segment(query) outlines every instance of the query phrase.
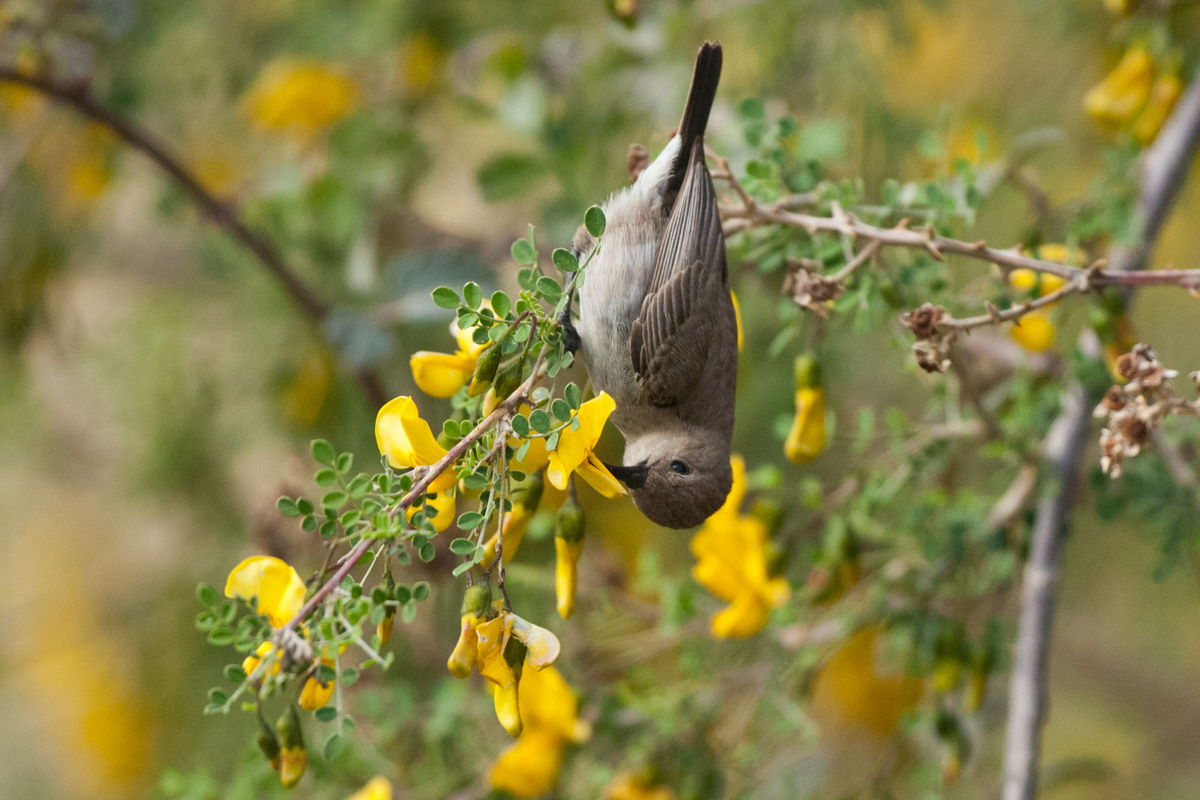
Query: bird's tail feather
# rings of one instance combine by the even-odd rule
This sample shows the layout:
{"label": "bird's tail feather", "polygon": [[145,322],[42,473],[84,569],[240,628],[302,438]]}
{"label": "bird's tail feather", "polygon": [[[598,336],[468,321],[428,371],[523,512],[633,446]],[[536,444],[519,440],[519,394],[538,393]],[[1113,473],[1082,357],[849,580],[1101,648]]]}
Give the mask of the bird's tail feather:
{"label": "bird's tail feather", "polygon": [[693,158],[693,147],[697,139],[703,138],[720,79],[723,57],[721,44],[706,41],[699,49],[687,101],[679,128],[680,148],[672,166],[666,189],[667,206],[669,210],[681,186],[688,167]]}

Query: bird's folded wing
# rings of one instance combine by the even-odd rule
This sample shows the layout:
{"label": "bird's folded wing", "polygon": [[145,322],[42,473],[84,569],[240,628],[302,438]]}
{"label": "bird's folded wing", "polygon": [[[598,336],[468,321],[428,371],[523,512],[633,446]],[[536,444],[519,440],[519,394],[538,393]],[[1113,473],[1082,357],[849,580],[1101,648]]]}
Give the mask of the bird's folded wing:
{"label": "bird's folded wing", "polygon": [[651,403],[661,406],[673,405],[696,389],[709,357],[710,343],[721,304],[729,303],[724,244],[715,190],[704,161],[702,140],[697,140],[692,152],[692,159],[657,253],[650,285],[630,335],[632,362]]}

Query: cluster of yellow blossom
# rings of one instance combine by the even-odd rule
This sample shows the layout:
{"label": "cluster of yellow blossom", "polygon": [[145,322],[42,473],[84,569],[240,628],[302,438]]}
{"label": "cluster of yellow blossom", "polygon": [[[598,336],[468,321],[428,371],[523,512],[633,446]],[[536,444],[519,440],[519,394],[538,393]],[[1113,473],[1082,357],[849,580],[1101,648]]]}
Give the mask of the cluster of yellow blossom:
{"label": "cluster of yellow blossom", "polygon": [[731,460],[733,471],[733,485],[724,505],[707,520],[692,539],[691,550],[698,560],[693,569],[695,579],[730,605],[715,615],[711,622],[713,635],[723,638],[740,638],[752,636],[762,630],[772,609],[780,607],[789,598],[790,590],[784,578],[771,575],[769,532],[764,522],[754,516],[740,513],[739,509],[746,492],[746,472],[743,458],[735,455]]}
{"label": "cluster of yellow blossom", "polygon": [[523,724],[518,701],[520,680],[526,666],[535,671],[549,667],[557,658],[561,649],[559,641],[550,631],[530,623],[503,607],[502,600],[492,604],[490,591],[486,584],[476,584],[468,588],[463,600],[460,637],[448,661],[448,670],[457,677],[465,678],[477,670],[488,682],[493,695],[497,718],[508,733],[515,737],[521,733]]}
{"label": "cluster of yellow blossom", "polygon": [[350,113],[357,104],[359,92],[356,84],[337,67],[314,59],[282,59],[270,63],[259,75],[245,96],[246,109],[251,121],[260,129],[290,134],[302,142],[308,142]]}
{"label": "cluster of yellow blossom", "polygon": [[1165,122],[1183,90],[1183,84],[1178,73],[1178,65],[1165,67],[1157,63],[1144,45],[1136,44],[1128,49],[1113,70],[1087,92],[1084,98],[1084,107],[1089,115],[1112,129],[1130,132],[1136,141],[1144,145],[1152,142]]}
{"label": "cluster of yellow blossom", "polygon": [[826,448],[826,415],[824,391],[821,385],[819,367],[811,356],[802,356],[797,358],[794,369],[796,386],[795,403],[795,418],[784,445],[785,455],[795,464],[809,464]]}
{"label": "cluster of yellow blossom", "polygon": [[[1058,304],[1053,303],[1047,306],[1027,313],[1015,321],[1010,331],[1012,338],[1023,347],[1032,352],[1042,352],[1052,347],[1056,339],[1057,330],[1050,313]],[[1042,297],[1057,291],[1065,285],[1065,279],[1054,274],[1038,272],[1023,267],[1011,271],[1008,276],[1008,282],[1011,288],[1023,298],[1030,295]],[[1073,266],[1080,266],[1084,256],[1080,251],[1059,243],[1041,244],[1032,255],[1040,259]]]}

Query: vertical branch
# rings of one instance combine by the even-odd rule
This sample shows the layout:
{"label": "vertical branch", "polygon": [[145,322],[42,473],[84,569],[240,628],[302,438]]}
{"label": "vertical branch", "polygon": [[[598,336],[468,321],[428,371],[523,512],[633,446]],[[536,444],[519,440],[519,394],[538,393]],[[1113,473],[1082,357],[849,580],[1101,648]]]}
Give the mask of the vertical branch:
{"label": "vertical branch", "polygon": [[[1042,734],[1048,698],[1048,655],[1063,539],[1076,492],[1091,409],[1097,400],[1081,384],[1073,383],[1064,390],[1063,409],[1048,435],[1043,455],[1047,475],[1055,481],[1056,493],[1043,499],[1037,507],[1022,589],[1019,627],[1010,686],[1008,726],[1006,737],[1003,800],[1032,800],[1036,798]],[[1118,249],[1111,258],[1111,271],[1134,271],[1144,268],[1163,224],[1185,178],[1200,139],[1200,78],[1193,80],[1160,133],[1143,157],[1140,196],[1136,213],[1140,231],[1139,241],[1132,247]],[[1096,356],[1099,350],[1095,335],[1087,330],[1079,343],[1085,354]],[[1127,303],[1132,288],[1125,287]]]}
{"label": "vertical branch", "polygon": [[[38,92],[73,109],[84,117],[107,128],[126,144],[149,158],[180,187],[204,215],[249,250],[276,281],[298,309],[314,326],[319,326],[329,314],[329,304],[292,269],[272,242],[246,224],[235,205],[213,195],[170,149],[168,145],[150,132],[107,108],[91,94],[86,84],[62,82],[47,76],[28,74],[9,66],[0,66],[0,82],[12,83]],[[378,408],[390,398],[378,374],[368,367],[357,367],[354,374],[368,400]]]}

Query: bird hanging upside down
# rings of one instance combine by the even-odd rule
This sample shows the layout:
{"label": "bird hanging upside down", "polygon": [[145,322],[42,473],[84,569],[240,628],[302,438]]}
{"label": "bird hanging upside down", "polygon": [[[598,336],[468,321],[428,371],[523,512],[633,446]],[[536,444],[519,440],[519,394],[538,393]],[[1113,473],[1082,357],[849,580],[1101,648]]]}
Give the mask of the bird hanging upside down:
{"label": "bird hanging upside down", "polygon": [[[723,53],[719,44],[706,42],[700,49],[678,133],[631,186],[611,196],[603,206],[607,222],[602,246],[585,271],[577,330],[583,359],[595,390],[608,392],[617,402],[612,418],[627,440],[622,465],[609,469],[627,485],[638,509],[652,521],[671,528],[687,528],[700,524],[722,505],[731,487],[730,445],[733,425],[737,366],[737,330],[727,271],[725,245],[715,191],[705,160],[704,135],[720,77]],[[572,243],[576,255],[590,253],[596,243],[584,227]],[[569,308],[564,321],[572,335]]]}

